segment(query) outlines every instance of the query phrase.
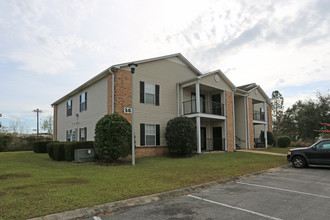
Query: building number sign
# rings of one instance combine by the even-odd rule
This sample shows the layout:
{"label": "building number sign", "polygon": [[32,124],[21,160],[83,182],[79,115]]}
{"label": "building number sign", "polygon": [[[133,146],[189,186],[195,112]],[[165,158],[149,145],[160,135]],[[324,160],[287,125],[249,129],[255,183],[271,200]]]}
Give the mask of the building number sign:
{"label": "building number sign", "polygon": [[124,111],[124,113],[128,114],[132,114],[132,108],[126,108],[125,106]]}

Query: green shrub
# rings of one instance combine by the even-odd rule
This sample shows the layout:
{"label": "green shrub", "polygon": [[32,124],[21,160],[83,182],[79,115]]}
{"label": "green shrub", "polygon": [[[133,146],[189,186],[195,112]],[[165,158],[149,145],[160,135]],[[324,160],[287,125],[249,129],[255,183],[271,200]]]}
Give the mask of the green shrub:
{"label": "green shrub", "polygon": [[277,137],[277,146],[278,146],[282,148],[289,147],[291,142],[291,141],[290,137],[286,136],[281,136]]}
{"label": "green shrub", "polygon": [[54,142],[53,149],[53,155],[55,160],[57,161],[61,161],[65,160],[65,143],[63,142]]}
{"label": "green shrub", "polygon": [[[274,137],[272,132],[268,131],[267,132],[267,144],[269,145],[273,145],[274,143]],[[264,131],[261,131],[260,136],[261,142],[263,143],[265,142],[264,137]]]}
{"label": "green shrub", "polygon": [[10,144],[12,141],[13,137],[10,135],[0,135],[0,152],[3,152],[8,151],[8,148]]}
{"label": "green shrub", "polygon": [[34,142],[32,143],[33,151],[36,153],[47,153],[47,144],[51,142],[49,141],[37,141],[39,142]]}
{"label": "green shrub", "polygon": [[47,144],[47,150],[49,157],[53,160],[55,160],[54,149],[55,146],[62,143],[58,142],[59,141],[53,141],[55,142],[51,142]]}
{"label": "green shrub", "polygon": [[99,159],[108,161],[110,162],[118,160],[118,158],[123,157],[127,157],[131,152],[131,146],[132,142],[131,135],[132,134],[131,129],[131,124],[122,116],[116,113],[110,115],[106,115],[99,120],[96,125],[95,132],[95,150],[97,155]]}
{"label": "green shrub", "polygon": [[195,126],[191,120],[189,118],[185,117],[177,117],[173,119],[172,119],[167,123],[165,136],[170,155],[182,156],[186,156],[192,154],[192,153],[196,148],[196,131]]}
{"label": "green shrub", "polygon": [[74,151],[77,149],[87,149],[94,148],[94,142],[92,141],[83,141],[79,142],[67,142],[65,145],[65,159],[70,162],[74,160]]}
{"label": "green shrub", "polygon": [[312,145],[312,143],[305,142],[299,141],[295,142],[291,142],[291,147],[308,147]]}

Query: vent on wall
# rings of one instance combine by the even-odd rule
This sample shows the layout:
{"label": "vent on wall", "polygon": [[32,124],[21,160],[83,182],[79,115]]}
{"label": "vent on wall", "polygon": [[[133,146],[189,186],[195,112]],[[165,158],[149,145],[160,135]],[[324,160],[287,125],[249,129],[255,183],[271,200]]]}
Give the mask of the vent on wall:
{"label": "vent on wall", "polygon": [[92,149],[76,149],[74,154],[75,156],[75,162],[81,162],[94,161],[95,155],[94,149],[90,148]]}

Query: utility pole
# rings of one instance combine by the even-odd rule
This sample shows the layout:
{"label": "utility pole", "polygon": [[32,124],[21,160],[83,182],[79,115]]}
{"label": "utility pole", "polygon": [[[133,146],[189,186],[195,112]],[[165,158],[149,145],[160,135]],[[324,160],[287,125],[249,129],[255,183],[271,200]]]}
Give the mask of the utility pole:
{"label": "utility pole", "polygon": [[38,109],[32,111],[37,113],[37,140],[39,136],[39,113],[43,113],[42,112],[41,110],[37,108]]}

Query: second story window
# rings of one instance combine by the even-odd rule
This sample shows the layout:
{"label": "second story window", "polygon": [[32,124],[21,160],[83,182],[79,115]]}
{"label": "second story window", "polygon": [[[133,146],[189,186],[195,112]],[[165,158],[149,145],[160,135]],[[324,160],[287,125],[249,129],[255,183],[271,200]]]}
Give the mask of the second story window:
{"label": "second story window", "polygon": [[145,103],[148,104],[155,104],[155,85],[151,84],[145,83]]}
{"label": "second story window", "polygon": [[67,116],[71,116],[72,114],[72,100],[68,100],[70,101],[67,101]]}
{"label": "second story window", "polygon": [[140,81],[140,103],[150,104],[154,105],[159,106],[160,100],[159,102],[160,97],[159,92],[160,94],[160,86],[158,85],[147,83]]}
{"label": "second story window", "polygon": [[87,92],[85,92],[81,94],[80,97],[80,112],[88,110],[87,109]]}

